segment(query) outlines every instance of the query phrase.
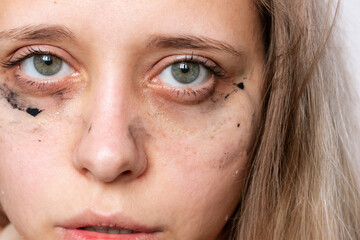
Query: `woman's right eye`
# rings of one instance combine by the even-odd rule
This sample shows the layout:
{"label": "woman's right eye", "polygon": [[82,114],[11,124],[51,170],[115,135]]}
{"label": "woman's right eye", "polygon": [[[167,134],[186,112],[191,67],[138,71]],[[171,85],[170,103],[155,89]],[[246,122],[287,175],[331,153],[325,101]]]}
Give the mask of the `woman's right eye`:
{"label": "woman's right eye", "polygon": [[24,60],[20,65],[21,70],[27,75],[32,78],[37,79],[50,79],[62,77],[69,75],[74,71],[67,63],[57,56],[48,54],[44,55],[35,55],[31,57]]}
{"label": "woman's right eye", "polygon": [[34,46],[26,46],[16,51],[11,57],[11,58],[2,62],[1,66],[4,70],[9,80],[15,81],[14,89],[30,95],[47,96],[57,93],[62,89],[70,89],[70,86],[76,86],[72,84],[83,82],[79,72],[80,68],[76,60],[68,53],[64,50],[55,46],[45,45],[36,45]]}

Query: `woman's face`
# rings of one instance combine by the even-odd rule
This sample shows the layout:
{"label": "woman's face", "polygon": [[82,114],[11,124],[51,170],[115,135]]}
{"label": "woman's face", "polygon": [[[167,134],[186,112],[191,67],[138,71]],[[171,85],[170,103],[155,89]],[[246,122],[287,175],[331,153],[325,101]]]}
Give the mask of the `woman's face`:
{"label": "woman's face", "polygon": [[[0,202],[18,233],[26,239],[114,239],[122,240],[199,239],[207,240],[219,238],[222,229],[238,204],[247,172],[248,155],[257,126],[260,108],[263,67],[263,53],[260,24],[254,4],[251,0],[116,1],[100,0],[95,1],[81,0],[0,0],[0,112]],[[93,230],[110,232],[99,233]]]}

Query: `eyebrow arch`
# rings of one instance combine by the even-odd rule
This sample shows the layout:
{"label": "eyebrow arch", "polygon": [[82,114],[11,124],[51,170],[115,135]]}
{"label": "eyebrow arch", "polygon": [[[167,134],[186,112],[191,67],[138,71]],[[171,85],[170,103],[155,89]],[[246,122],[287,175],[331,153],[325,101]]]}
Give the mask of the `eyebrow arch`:
{"label": "eyebrow arch", "polygon": [[238,50],[234,47],[227,43],[210,38],[204,37],[193,36],[189,35],[189,36],[174,37],[170,36],[154,36],[148,41],[147,47],[152,48],[150,47],[161,48],[171,48],[180,49],[184,48],[191,49],[211,49],[216,50],[225,51],[233,55],[240,57],[245,55],[245,51],[241,50]]}
{"label": "eyebrow arch", "polygon": [[74,34],[67,28],[63,26],[59,25],[46,25],[43,24],[39,25],[29,25],[17,28],[15,28],[3,31],[0,32],[0,40],[6,39],[13,40],[23,41],[30,40],[36,40],[57,41],[67,39],[75,39]]}

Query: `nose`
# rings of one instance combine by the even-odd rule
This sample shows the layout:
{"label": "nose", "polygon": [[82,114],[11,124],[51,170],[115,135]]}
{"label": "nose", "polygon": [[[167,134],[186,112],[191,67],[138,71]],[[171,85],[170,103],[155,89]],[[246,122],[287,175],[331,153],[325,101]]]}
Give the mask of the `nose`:
{"label": "nose", "polygon": [[81,137],[75,149],[73,157],[73,164],[78,171],[86,175],[90,175],[99,181],[108,183],[120,179],[129,181],[137,178],[143,174],[147,167],[147,161],[143,143],[145,137],[142,135],[144,131],[138,131],[141,126],[138,118],[135,122],[132,117],[133,112],[131,101],[131,97],[125,83],[122,87],[115,84],[111,84],[111,80],[107,81],[103,79],[103,84],[94,91],[96,96],[92,102],[84,109],[88,110],[85,119],[87,128],[82,131]]}

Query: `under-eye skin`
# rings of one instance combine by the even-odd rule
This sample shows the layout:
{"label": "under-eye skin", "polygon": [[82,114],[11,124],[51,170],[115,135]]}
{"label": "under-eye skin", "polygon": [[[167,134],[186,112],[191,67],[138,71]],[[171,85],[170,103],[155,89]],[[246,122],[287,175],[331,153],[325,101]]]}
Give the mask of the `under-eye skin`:
{"label": "under-eye skin", "polygon": [[30,115],[34,117],[35,117],[42,112],[44,111],[40,109],[35,107],[31,107],[27,106],[30,105],[16,93],[10,90],[6,84],[0,86],[0,96],[6,99],[6,100],[13,109],[17,109],[17,110],[25,112]]}
{"label": "under-eye skin", "polygon": [[186,104],[196,104],[201,102],[210,97],[215,90],[216,82],[220,79],[226,78],[226,72],[217,64],[213,61],[204,57],[191,55],[179,56],[174,56],[168,57],[158,62],[156,66],[154,67],[156,74],[149,79],[148,86],[161,96],[175,102]]}
{"label": "under-eye skin", "polygon": [[14,53],[11,59],[2,62],[1,66],[4,68],[9,80],[14,81],[21,92],[37,95],[49,95],[54,94],[60,90],[67,87],[72,84],[79,81],[79,74],[69,62],[76,62],[65,51],[55,47],[49,46],[36,46],[34,47],[25,47]]}

